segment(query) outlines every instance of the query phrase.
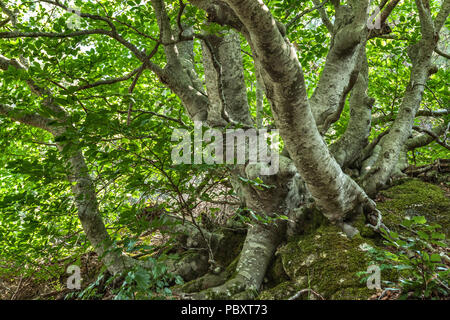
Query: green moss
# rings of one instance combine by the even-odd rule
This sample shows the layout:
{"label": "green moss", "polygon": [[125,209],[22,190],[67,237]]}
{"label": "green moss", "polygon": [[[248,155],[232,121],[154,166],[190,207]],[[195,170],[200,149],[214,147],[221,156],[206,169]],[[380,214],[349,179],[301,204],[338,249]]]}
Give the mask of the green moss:
{"label": "green moss", "polygon": [[400,184],[380,192],[381,196],[386,198],[386,201],[377,203],[378,208],[382,212],[384,223],[390,228],[394,230],[398,230],[398,226],[406,217],[419,216],[423,215],[431,223],[438,223],[443,226],[443,231],[448,235],[450,220],[450,199],[446,197],[444,191],[437,186],[417,179],[409,179],[404,181]]}
{"label": "green moss", "polygon": [[[351,239],[345,236],[339,228],[310,215],[309,221],[314,227],[305,231],[304,235],[292,237],[287,244],[279,249],[275,258],[270,265],[266,275],[267,281],[257,299],[287,299],[303,289],[310,288],[320,294],[326,299],[366,299],[373,294],[376,290],[368,290],[365,284],[355,273],[367,270],[368,265],[372,263],[366,251],[368,246],[377,247],[382,246],[382,239],[369,228],[365,227],[365,220],[363,216],[358,216],[354,222],[360,233]],[[439,187],[415,179],[407,180],[380,193],[386,200],[378,203],[378,207],[382,213],[385,224],[393,230],[407,216],[424,215],[428,221],[440,223],[447,233],[450,208],[450,201]],[[237,265],[242,244],[241,238],[231,251],[223,261],[231,261],[220,276],[208,275],[199,281],[193,281],[185,285],[185,292],[195,292],[203,290],[208,287],[214,287],[227,280],[231,280],[224,291],[207,290],[208,297],[217,299],[248,298],[252,292],[240,292],[238,287],[242,281],[237,280],[235,269]],[[393,271],[382,270],[382,280],[396,281],[396,275]],[[306,293],[301,299],[309,299]]]}
{"label": "green moss", "polygon": [[374,231],[373,228],[367,227],[367,222],[365,216],[362,214],[360,214],[356,216],[352,222],[352,225],[359,230],[360,234],[359,235],[360,237],[365,238],[375,239],[379,238],[379,234]]}
{"label": "green moss", "polygon": [[236,268],[238,264],[240,258],[240,254],[237,256],[236,256],[234,260],[229,264],[225,270],[225,276],[228,280],[229,279],[233,278],[236,273]]}
{"label": "green moss", "polygon": [[346,287],[348,288],[342,288],[344,289],[338,291],[331,296],[331,300],[367,300],[368,298],[371,294],[369,293],[374,293],[374,291],[370,290],[365,287],[360,287],[356,288],[350,287]]}
{"label": "green moss", "polygon": [[[366,299],[373,294],[376,290],[368,290],[366,285],[356,273],[367,269],[371,259],[365,250],[367,246],[378,247],[382,246],[382,239],[369,228],[365,227],[365,220],[362,215],[355,218],[354,224],[361,233],[349,240],[339,228],[325,223],[313,232],[291,238],[288,243],[278,250],[278,254],[282,269],[290,279],[272,287],[268,286],[259,295],[258,299],[286,299],[293,295],[301,289],[310,288],[322,295],[326,299]],[[408,216],[424,215],[429,222],[440,223],[448,234],[450,201],[439,187],[416,179],[408,179],[380,193],[386,200],[377,204],[383,215],[384,222],[389,228],[396,229],[403,219]],[[382,270],[382,280],[395,281],[397,277],[395,271]],[[280,265],[275,261],[268,272],[274,274],[279,273]],[[307,299],[309,295],[304,295],[302,299]]]}
{"label": "green moss", "polygon": [[360,282],[360,278],[356,276],[356,272],[367,270],[369,259],[367,255],[360,247],[364,244],[373,246],[372,242],[358,235],[351,239],[347,238],[338,227],[330,225],[323,225],[313,234],[304,235],[291,240],[286,245],[279,249],[279,253],[283,268],[291,281],[285,282],[271,289],[262,292],[260,298],[286,299],[300,289],[311,288],[327,299],[334,298],[348,298],[344,291],[358,293],[357,298],[366,299],[375,292],[366,288],[366,284]]}
{"label": "green moss", "polygon": [[300,290],[303,288],[300,286],[292,281],[285,281],[270,289],[265,290],[260,293],[257,299],[260,300],[283,300],[287,299],[295,294]]}

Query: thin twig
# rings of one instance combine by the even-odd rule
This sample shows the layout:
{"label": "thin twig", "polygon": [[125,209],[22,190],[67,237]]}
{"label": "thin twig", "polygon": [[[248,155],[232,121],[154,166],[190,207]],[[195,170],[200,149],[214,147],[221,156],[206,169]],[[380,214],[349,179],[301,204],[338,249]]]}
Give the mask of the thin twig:
{"label": "thin twig", "polygon": [[442,51],[436,47],[434,51],[439,55],[447,59],[450,59],[450,54],[448,54]]}
{"label": "thin twig", "polygon": [[314,11],[322,8],[328,1],[329,0],[324,0],[323,2],[318,5],[317,5],[312,8],[306,10],[300,13],[296,16],[290,21],[286,24],[286,30],[288,30],[300,19],[305,15]]}
{"label": "thin twig", "polygon": [[440,145],[449,150],[450,150],[450,146],[444,141],[441,141],[439,137],[433,132],[429,130],[422,128],[418,126],[413,126],[412,129],[419,132],[425,133],[429,135],[434,138],[435,141]]}
{"label": "thin twig", "polygon": [[21,287],[23,279],[23,274],[20,278],[20,280],[17,288],[13,295],[12,294],[11,300],[14,300]]}
{"label": "thin twig", "polygon": [[308,292],[313,294],[317,297],[322,300],[325,300],[323,296],[311,289],[307,288],[308,289],[303,289],[298,292],[287,300],[295,300],[299,298],[302,294]]}

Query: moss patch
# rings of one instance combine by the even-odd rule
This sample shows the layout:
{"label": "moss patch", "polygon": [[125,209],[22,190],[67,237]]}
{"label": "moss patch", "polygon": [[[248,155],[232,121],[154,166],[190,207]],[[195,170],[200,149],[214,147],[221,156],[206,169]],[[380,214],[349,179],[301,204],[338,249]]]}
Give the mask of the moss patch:
{"label": "moss patch", "polygon": [[[286,299],[301,289],[310,288],[320,294],[326,299],[366,299],[375,291],[367,289],[365,283],[361,283],[356,273],[367,269],[369,259],[363,249],[365,245],[373,246],[370,240],[364,239],[359,235],[350,240],[336,226],[324,225],[311,234],[304,235],[290,241],[278,251],[281,258],[283,269],[291,280],[283,283],[271,289],[261,292],[260,299]],[[308,299],[308,294],[303,297]]]}
{"label": "moss patch", "polygon": [[448,238],[449,234],[450,216],[450,199],[446,197],[444,191],[436,185],[424,182],[418,179],[408,179],[400,184],[380,192],[380,195],[387,200],[376,204],[382,213],[384,222],[389,229],[399,230],[398,226],[406,217],[419,216],[425,216],[428,222],[433,223],[437,223],[443,226],[443,230]]}
{"label": "moss patch", "polygon": [[299,285],[292,281],[285,281],[270,289],[265,290],[260,293],[257,299],[260,300],[282,300],[287,299],[297,293],[297,292],[303,288],[299,286]]}
{"label": "moss patch", "polygon": [[[287,299],[302,289],[311,288],[321,295],[326,299],[366,299],[376,292],[368,289],[366,285],[356,273],[367,269],[371,259],[365,251],[367,246],[376,247],[382,246],[382,239],[369,228],[364,227],[365,222],[363,216],[358,216],[354,224],[362,233],[350,240],[336,227],[325,223],[314,232],[291,238],[288,243],[278,250],[278,259],[272,264],[268,274],[280,274],[280,263],[289,280],[282,278],[281,283],[266,287],[260,294],[258,299]],[[409,216],[423,215],[431,223],[438,223],[443,226],[444,232],[448,235],[450,215],[450,200],[438,186],[415,179],[407,179],[380,193],[383,200],[377,203],[378,207],[382,213],[384,222],[390,229],[402,231],[399,226],[402,220]],[[391,271],[382,270],[382,280],[395,281],[396,275]],[[308,299],[306,294],[301,298]]]}

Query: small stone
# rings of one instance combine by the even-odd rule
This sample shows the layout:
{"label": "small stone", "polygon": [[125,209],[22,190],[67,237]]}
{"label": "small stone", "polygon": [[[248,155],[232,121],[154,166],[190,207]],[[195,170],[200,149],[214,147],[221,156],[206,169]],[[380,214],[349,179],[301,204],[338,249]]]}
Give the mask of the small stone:
{"label": "small stone", "polygon": [[315,254],[313,254],[309,255],[306,259],[305,264],[307,266],[311,266],[312,264],[316,259],[316,258]]}
{"label": "small stone", "polygon": [[360,245],[359,248],[363,251],[368,251],[374,248],[366,243],[364,243]]}

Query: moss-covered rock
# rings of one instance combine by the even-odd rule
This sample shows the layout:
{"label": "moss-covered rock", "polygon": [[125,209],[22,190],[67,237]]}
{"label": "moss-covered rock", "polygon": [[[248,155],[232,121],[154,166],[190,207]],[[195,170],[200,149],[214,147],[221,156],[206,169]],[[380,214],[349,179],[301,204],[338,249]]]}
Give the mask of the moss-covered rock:
{"label": "moss-covered rock", "polygon": [[[369,289],[356,273],[365,271],[372,262],[367,252],[370,247],[381,248],[383,245],[381,237],[370,228],[365,227],[365,218],[360,214],[353,222],[361,233],[350,239],[337,227],[326,221],[317,222],[312,230],[306,230],[302,235],[289,238],[287,243],[278,249],[274,259],[268,268],[263,290],[256,299],[287,299],[303,289],[309,288],[320,294],[326,299],[366,299],[375,293],[375,289]],[[380,193],[382,201],[377,202],[378,207],[382,213],[384,222],[390,229],[402,231],[398,226],[407,216],[424,215],[428,221],[441,224],[448,236],[448,225],[450,209],[450,201],[443,191],[437,186],[414,179],[406,179]],[[236,277],[235,269],[239,258],[238,253],[242,248],[243,236],[233,246],[218,246],[222,248],[231,248],[219,252],[223,254],[218,260],[223,265],[228,265],[220,275],[214,275],[208,274],[199,279],[186,283],[183,287],[183,292],[196,292],[221,285],[228,280],[231,285],[225,293],[219,292],[225,296],[211,296],[215,298],[246,298],[253,297],[253,293],[244,292],[235,296],[231,293],[240,291],[235,289],[234,285],[238,286],[242,283]],[[388,272],[383,270],[381,276],[383,280],[395,281],[397,276],[392,271]],[[314,299],[314,295],[306,294],[300,298],[307,299]],[[216,294],[211,289],[208,294]]]}
{"label": "moss-covered rock", "polygon": [[428,222],[433,223],[437,223],[443,226],[443,230],[448,238],[449,234],[450,216],[450,199],[446,197],[444,191],[436,185],[424,182],[418,179],[408,179],[403,181],[399,184],[380,192],[385,201],[377,203],[377,206],[382,213],[384,222],[389,229],[399,230],[399,225],[406,217],[421,216],[425,216]]}
{"label": "moss-covered rock", "polygon": [[[278,256],[267,275],[280,274],[280,264],[288,280],[282,276],[280,283],[271,286],[267,285],[257,299],[287,299],[302,289],[310,288],[320,294],[326,299],[366,299],[373,294],[376,290],[369,290],[366,285],[355,273],[367,270],[371,260],[366,251],[371,247],[379,248],[383,245],[381,237],[370,228],[365,227],[364,216],[358,216],[354,224],[361,233],[352,239],[347,238],[340,229],[327,223],[312,232],[289,239],[288,243],[278,250]],[[448,235],[450,215],[450,200],[438,186],[415,179],[406,179],[380,193],[382,200],[376,204],[383,215],[384,222],[390,229],[402,231],[398,226],[407,216],[424,215],[429,222],[438,223],[443,226],[444,232]],[[383,270],[381,276],[382,280],[396,281],[396,274]],[[305,294],[303,299],[313,298]]]}
{"label": "moss-covered rock", "polygon": [[285,281],[272,288],[265,290],[262,291],[259,295],[257,299],[260,300],[282,300],[287,299],[295,294],[300,290],[304,288],[300,285],[296,283],[293,281]]}
{"label": "moss-covered rock", "polygon": [[[291,280],[280,284],[275,287],[261,293],[260,298],[265,299],[286,299],[301,289],[310,288],[320,294],[326,299],[366,299],[375,292],[366,288],[366,284],[361,282],[356,272],[367,270],[369,259],[365,251],[368,246],[373,246],[372,242],[358,235],[350,240],[337,226],[323,225],[313,233],[297,237],[278,250],[284,270]],[[305,294],[304,298],[309,297]]]}

